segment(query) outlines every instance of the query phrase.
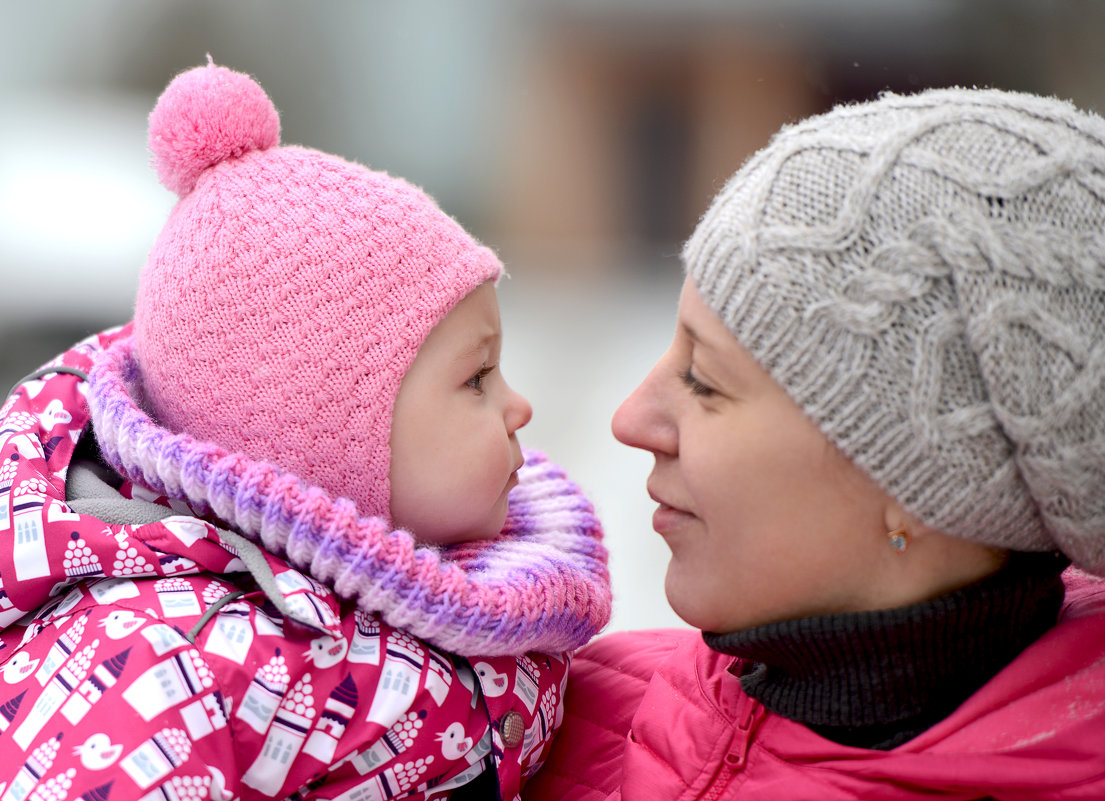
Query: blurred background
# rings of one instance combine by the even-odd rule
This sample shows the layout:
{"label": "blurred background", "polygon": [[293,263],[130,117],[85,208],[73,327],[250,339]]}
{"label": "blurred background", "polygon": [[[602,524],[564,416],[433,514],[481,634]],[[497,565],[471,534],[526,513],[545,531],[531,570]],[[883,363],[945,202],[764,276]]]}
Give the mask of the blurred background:
{"label": "blurred background", "polygon": [[0,384],[5,388],[76,339],[129,318],[138,271],[175,197],[156,182],[145,148],[146,116],[171,76],[206,59],[255,75],[282,113],[282,140],[331,152],[415,181],[504,258],[512,277],[500,289],[506,338],[503,367],[511,382],[534,403],[535,417],[522,439],[562,463],[593,498],[607,527],[616,602],[613,630],[679,624],[662,595],[667,548],[649,526],[653,507],[643,489],[652,459],[616,444],[609,433],[609,417],[667,345],[681,279],[678,248],[725,179],[781,125],[844,102],[944,85],[989,86],[1058,95],[1099,113],[1105,111],[1105,3],[1095,0],[445,0],[295,2],[291,0],[99,0],[41,3],[0,1],[3,22],[0,73]]}

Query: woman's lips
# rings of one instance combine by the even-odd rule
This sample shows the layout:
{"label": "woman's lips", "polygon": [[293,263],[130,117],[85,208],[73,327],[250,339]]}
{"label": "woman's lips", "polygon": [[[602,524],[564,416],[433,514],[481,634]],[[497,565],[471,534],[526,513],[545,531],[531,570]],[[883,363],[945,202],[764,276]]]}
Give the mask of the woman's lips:
{"label": "woman's lips", "polygon": [[659,535],[666,535],[684,527],[695,519],[693,515],[685,511],[661,504],[654,513],[652,519],[652,526]]}
{"label": "woman's lips", "polygon": [[648,494],[659,505],[652,517],[652,524],[655,531],[662,535],[672,532],[683,527],[695,519],[694,515],[683,509],[669,505],[663,500],[661,496],[650,489]]}

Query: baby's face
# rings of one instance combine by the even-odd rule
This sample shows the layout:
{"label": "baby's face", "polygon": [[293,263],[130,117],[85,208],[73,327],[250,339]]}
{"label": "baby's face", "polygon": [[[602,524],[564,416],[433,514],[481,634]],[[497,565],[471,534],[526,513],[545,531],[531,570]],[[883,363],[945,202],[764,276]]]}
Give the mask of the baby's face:
{"label": "baby's face", "polygon": [[419,542],[438,544],[492,538],[500,532],[506,517],[508,492],[517,482],[517,471],[523,461],[516,431],[530,421],[532,410],[527,400],[510,388],[500,370],[501,325],[495,288],[489,283],[482,285],[456,305],[430,333],[403,380],[393,411],[391,438],[391,512],[394,525],[410,531]]}

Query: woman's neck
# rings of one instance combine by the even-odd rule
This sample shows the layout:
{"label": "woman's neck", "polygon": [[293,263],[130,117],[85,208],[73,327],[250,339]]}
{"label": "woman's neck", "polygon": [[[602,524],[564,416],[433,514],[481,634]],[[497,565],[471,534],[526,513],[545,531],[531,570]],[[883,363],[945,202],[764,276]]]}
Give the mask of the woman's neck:
{"label": "woman's neck", "polygon": [[1013,553],[1005,567],[986,579],[925,602],[895,609],[813,617],[766,625],[729,634],[704,634],[707,646],[747,660],[741,680],[744,691],[775,712],[804,724],[831,740],[860,747],[889,749],[910,739],[945,717],[1056,622],[1064,593],[1060,575],[1067,563],[1062,556],[1044,553]]}

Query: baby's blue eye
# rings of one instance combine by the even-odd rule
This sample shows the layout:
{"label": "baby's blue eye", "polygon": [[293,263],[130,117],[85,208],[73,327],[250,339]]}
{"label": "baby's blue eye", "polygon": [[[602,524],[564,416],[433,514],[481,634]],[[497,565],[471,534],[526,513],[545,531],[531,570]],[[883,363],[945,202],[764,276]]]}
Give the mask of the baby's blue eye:
{"label": "baby's blue eye", "polygon": [[480,393],[482,393],[484,380],[495,368],[494,364],[489,366],[484,366],[465,382],[465,385],[470,387]]}

